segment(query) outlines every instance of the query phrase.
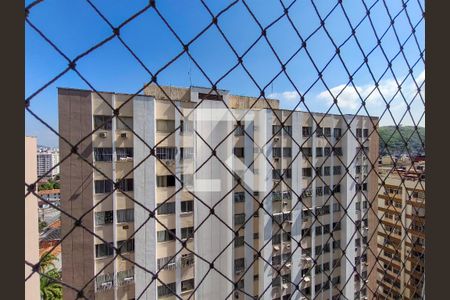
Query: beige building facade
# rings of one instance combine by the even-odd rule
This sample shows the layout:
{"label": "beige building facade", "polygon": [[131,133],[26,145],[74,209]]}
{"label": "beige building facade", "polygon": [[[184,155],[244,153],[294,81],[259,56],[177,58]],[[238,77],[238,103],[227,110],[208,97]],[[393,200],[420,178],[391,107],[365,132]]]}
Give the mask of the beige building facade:
{"label": "beige building facade", "polygon": [[[347,298],[364,299],[369,296],[368,266],[372,262],[367,247],[376,250],[376,241],[368,240],[376,226],[376,201],[372,204],[377,186],[375,171],[378,154],[378,137],[373,131],[377,118],[348,115],[344,116],[283,110],[276,99],[265,101],[250,97],[236,96],[222,90],[212,95],[209,89],[197,87],[186,88],[158,87],[150,85],[138,96],[105,92],[100,94],[85,90],[59,89],[60,134],[74,144],[83,139],[76,150],[83,158],[73,155],[61,164],[61,205],[74,219],[62,214],[62,235],[72,232],[62,243],[63,281],[78,289],[82,288],[86,297],[100,299],[175,299],[174,294],[184,299],[245,299],[257,295],[264,299],[339,299],[341,291]],[[60,140],[60,156],[64,157],[75,149]],[[64,298],[71,299],[77,294],[73,289],[64,288]],[[113,249],[119,247],[123,257],[117,257]],[[110,118],[117,110],[120,120]],[[111,183],[119,181],[120,192]]]}
{"label": "beige building facade", "polygon": [[377,282],[378,286],[377,293],[378,299],[423,299],[424,295],[425,277],[425,197],[424,163],[416,163],[413,168],[410,164],[407,168],[397,169],[387,167],[381,170],[380,175],[385,180],[384,184],[380,181],[380,191],[378,195],[378,216],[382,223],[378,226],[377,242],[379,261],[375,267],[377,271]]}
{"label": "beige building facade", "polygon": [[[25,261],[31,264],[35,264],[39,262],[39,246],[38,215],[38,202],[36,196],[30,194],[25,197]],[[37,163],[36,159],[37,141],[36,137],[29,137],[25,136],[25,182],[31,184],[37,181]],[[40,291],[39,287],[40,285],[39,274],[37,273],[32,274],[32,267],[26,264],[25,265],[25,300],[36,300],[40,299]],[[28,191],[25,188],[25,193]]]}

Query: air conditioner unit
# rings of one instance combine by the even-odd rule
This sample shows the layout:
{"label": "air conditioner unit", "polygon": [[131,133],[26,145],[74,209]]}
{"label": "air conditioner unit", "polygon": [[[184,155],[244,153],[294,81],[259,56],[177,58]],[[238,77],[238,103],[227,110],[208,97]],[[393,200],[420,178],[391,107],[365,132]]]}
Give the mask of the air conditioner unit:
{"label": "air conditioner unit", "polygon": [[99,135],[101,138],[106,138],[107,136],[107,132],[100,132]]}
{"label": "air conditioner unit", "polygon": [[288,285],[286,284],[282,284],[282,288],[284,289],[287,289],[288,287]]}
{"label": "air conditioner unit", "polygon": [[120,135],[121,138],[127,138],[127,133],[126,132],[122,132]]}
{"label": "air conditioner unit", "polygon": [[125,282],[130,282],[134,280],[134,276],[129,276],[131,277],[126,277],[122,280]]}
{"label": "air conditioner unit", "polygon": [[279,157],[275,157],[274,160],[275,161],[279,161],[280,158]]}
{"label": "air conditioner unit", "polygon": [[304,280],[302,281],[306,282],[310,282],[310,280],[311,280],[309,276],[304,277]]}
{"label": "air conditioner unit", "polygon": [[129,229],[129,225],[124,225],[123,224],[122,229],[126,230]]}
{"label": "air conditioner unit", "polygon": [[108,281],[108,282],[101,283],[101,284],[100,286],[105,289],[109,289],[112,288],[113,284],[113,283],[112,281]]}
{"label": "air conditioner unit", "polygon": [[274,140],[274,142],[278,142],[279,141],[279,137],[275,137]]}

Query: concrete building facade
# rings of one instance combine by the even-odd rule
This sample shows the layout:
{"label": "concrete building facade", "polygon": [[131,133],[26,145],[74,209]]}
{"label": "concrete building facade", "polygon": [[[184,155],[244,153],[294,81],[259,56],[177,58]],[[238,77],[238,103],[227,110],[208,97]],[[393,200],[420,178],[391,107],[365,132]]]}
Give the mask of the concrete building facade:
{"label": "concrete building facade", "polygon": [[[96,237],[78,225],[62,243],[63,281],[76,288],[86,287],[85,294],[96,299],[173,299],[175,294],[182,298],[209,299],[246,299],[257,294],[264,299],[339,299],[341,291],[348,298],[363,299],[368,296],[367,279],[354,274],[367,274],[367,247],[377,247],[366,239],[371,233],[370,224],[375,224],[376,201],[372,206],[368,200],[376,196],[376,176],[372,166],[376,164],[378,152],[378,135],[372,134],[376,118],[309,113],[279,109],[279,100],[262,101],[255,98],[232,95],[222,89],[218,95],[205,88],[195,87],[188,88],[159,87],[150,84],[139,96],[103,92],[100,96],[92,91],[59,88],[60,134],[75,144],[95,129],[94,133],[79,145],[77,151],[83,158],[73,155],[61,164],[61,208],[77,219],[81,217],[83,226],[94,232]],[[62,214],[62,236],[74,228],[74,220]],[[74,149],[60,140],[60,152],[65,157]],[[77,294],[66,287],[64,297],[70,299]],[[116,257],[112,247],[122,247],[121,254],[126,258]],[[115,191],[112,182],[120,179],[120,191]],[[109,118],[119,109],[119,120]]]}
{"label": "concrete building facade", "polygon": [[423,299],[425,283],[425,218],[425,165],[424,161],[415,163],[414,167],[399,168],[387,167],[381,170],[380,175],[385,180],[384,184],[380,181],[380,191],[378,195],[378,213],[381,223],[378,227],[377,242],[379,261],[376,265],[378,290],[377,295],[379,299]]}
{"label": "concrete building facade", "polygon": [[[38,219],[38,204],[37,197],[30,193],[25,199],[25,261],[31,264],[35,264],[39,262],[39,242]],[[32,184],[37,180],[36,159],[37,139],[34,137],[25,137],[25,183]],[[37,273],[32,274],[32,269],[30,265],[25,264],[25,300],[36,300],[40,299],[40,285],[39,274]],[[28,191],[25,187],[25,193]]]}

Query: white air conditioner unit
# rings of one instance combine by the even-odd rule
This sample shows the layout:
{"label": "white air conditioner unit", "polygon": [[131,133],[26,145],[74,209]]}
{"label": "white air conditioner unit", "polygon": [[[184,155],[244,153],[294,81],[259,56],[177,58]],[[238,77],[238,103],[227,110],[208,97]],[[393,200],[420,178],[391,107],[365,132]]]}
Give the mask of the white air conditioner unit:
{"label": "white air conditioner unit", "polygon": [[286,284],[282,284],[282,288],[284,289],[287,289],[288,287],[288,285]]}
{"label": "white air conditioner unit", "polygon": [[302,281],[306,282],[310,282],[310,280],[311,280],[309,276],[304,277],[304,280]]}
{"label": "white air conditioner unit", "polygon": [[101,138],[106,138],[107,136],[107,132],[100,132],[99,135]]}
{"label": "white air conditioner unit", "polygon": [[274,245],[273,248],[276,252],[277,251],[281,249],[280,248],[278,245]]}
{"label": "white air conditioner unit", "polygon": [[122,132],[120,135],[121,138],[127,138],[127,133],[126,132]]}
{"label": "white air conditioner unit", "polygon": [[291,263],[287,263],[285,266],[285,267],[290,268],[291,267]]}
{"label": "white air conditioner unit", "polygon": [[109,281],[101,283],[101,287],[105,289],[109,289],[112,288],[113,284],[113,283],[112,281]]}
{"label": "white air conditioner unit", "polygon": [[134,277],[135,276],[129,276],[131,277],[126,277],[122,280],[125,282],[129,282],[133,281]]}

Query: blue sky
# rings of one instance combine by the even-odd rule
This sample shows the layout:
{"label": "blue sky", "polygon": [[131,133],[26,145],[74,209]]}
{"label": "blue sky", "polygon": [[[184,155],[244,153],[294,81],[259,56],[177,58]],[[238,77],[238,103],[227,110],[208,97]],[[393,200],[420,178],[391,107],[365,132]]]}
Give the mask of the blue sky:
{"label": "blue sky", "polygon": [[[74,58],[111,34],[111,29],[84,0],[46,0],[31,9],[29,20],[60,48],[70,58]],[[77,69],[97,90],[135,93],[151,78],[118,40],[116,37],[77,62]],[[121,37],[151,71],[157,71],[182,50],[182,46],[155,12],[150,9],[122,28]],[[367,98],[367,107],[371,114],[380,116],[385,108],[385,103],[377,92],[370,94],[375,85],[367,66],[360,68],[354,77],[355,88],[351,86],[343,89],[348,82],[348,76],[340,60],[337,56],[323,72],[323,80],[335,96],[342,91],[337,100],[344,113],[355,113],[361,102],[356,91]],[[29,96],[66,68],[67,62],[38,35],[28,24],[26,28],[25,82],[26,86],[25,95]],[[191,54],[212,81],[216,81],[237,63],[237,59],[216,28],[212,26],[188,48]],[[318,75],[306,52],[302,50],[286,65],[286,72],[302,94],[306,92],[305,103],[298,109],[326,112],[332,104],[332,99],[324,84],[320,81],[313,85]],[[166,0],[157,2],[158,9],[183,42],[188,42],[210,23],[211,16],[199,0],[186,1]],[[240,1],[219,17],[218,24],[237,52],[241,55],[258,38],[261,32],[257,24]],[[404,46],[405,57],[398,55],[391,65],[399,82],[407,78],[402,86],[403,95],[409,103],[416,93],[416,86],[409,73],[407,61],[411,66],[416,63],[412,74],[419,86],[425,78],[424,63],[419,57],[420,49],[424,49],[424,20],[416,28],[417,45],[415,38],[411,36]],[[74,71],[69,71],[31,100],[31,109],[57,130],[58,126],[57,103],[57,87],[89,88]],[[243,59],[244,64],[260,87],[264,87],[280,70],[280,64],[265,40],[261,39]],[[163,85],[184,86],[210,86],[209,82],[187,55],[183,54],[159,75],[158,82]],[[267,31],[267,37],[283,63],[302,45],[300,40],[285,16]],[[144,7],[149,1],[91,0],[115,27]],[[320,24],[320,20],[311,1],[298,0],[289,8],[289,15],[303,38],[308,37]],[[399,50],[399,43],[392,27],[381,40],[384,53],[378,48],[369,55],[368,64],[375,78],[380,78],[388,65],[384,54],[391,60]],[[234,94],[253,96],[259,95],[259,89],[240,66],[218,83],[218,88],[229,90]],[[307,49],[318,68],[322,69],[335,53],[335,49],[324,30],[320,29],[307,41]],[[291,109],[298,103],[299,97],[290,81],[283,73],[265,90],[267,95],[281,99],[281,107]],[[396,121],[400,120],[406,109],[405,100],[397,92],[397,85],[392,74],[388,70],[378,85],[388,101],[393,98],[390,107]],[[395,30],[402,44],[412,32],[408,17],[415,26],[421,18],[421,9],[417,1],[409,1],[406,10],[400,13],[394,24]],[[351,35],[351,29],[339,5],[325,21],[325,27],[336,44],[341,44]],[[246,1],[262,26],[266,26],[283,14],[283,8],[279,1],[264,1]],[[38,136],[38,144],[57,146],[59,138],[26,112],[26,135]],[[354,73],[364,59],[354,38],[350,38],[340,50],[341,57],[350,73]],[[389,28],[390,20],[382,1],[365,1],[368,8],[374,3],[370,16],[379,37]],[[376,45],[377,41],[368,18],[356,29],[356,36],[363,51],[367,54]],[[366,11],[361,1],[343,1],[343,6],[353,26],[360,22]],[[417,123],[425,110],[420,97],[416,97],[410,107],[414,119]],[[318,12],[324,18],[335,5],[336,1],[314,1]],[[222,0],[206,1],[206,5],[216,14],[232,2]],[[387,1],[389,11],[393,17],[402,9],[402,1]],[[393,124],[392,116],[385,114],[381,119],[381,125]],[[407,126],[413,123],[409,114],[399,122]],[[425,99],[424,86],[421,98]],[[419,124],[424,126],[424,116]],[[286,7],[292,2],[284,1]],[[338,112],[334,106],[331,112]]]}

